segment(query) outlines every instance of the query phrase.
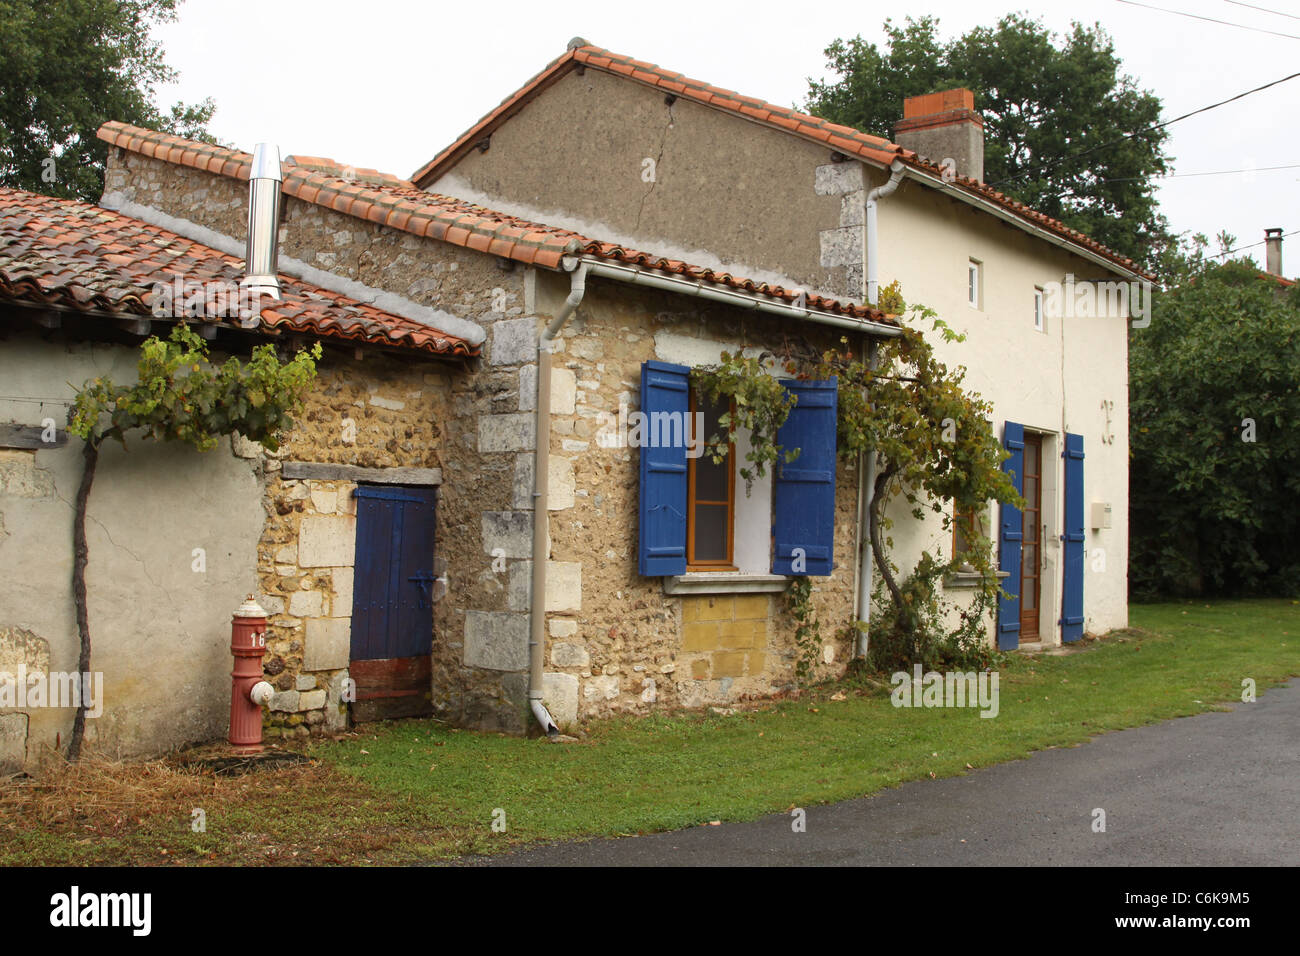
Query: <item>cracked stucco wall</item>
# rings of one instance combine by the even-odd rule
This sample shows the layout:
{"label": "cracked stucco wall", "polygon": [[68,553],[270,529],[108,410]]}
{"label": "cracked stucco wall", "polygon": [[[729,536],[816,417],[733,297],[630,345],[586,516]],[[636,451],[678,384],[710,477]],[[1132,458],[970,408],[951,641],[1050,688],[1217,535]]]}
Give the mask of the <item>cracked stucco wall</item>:
{"label": "cracked stucco wall", "polygon": [[[107,755],[148,753],[224,735],[229,710],[229,622],[232,611],[256,585],[257,547],[264,520],[259,480],[249,462],[231,456],[227,440],[207,455],[182,446],[135,440],[127,452],[114,443],[103,447],[88,511],[87,532],[90,557],[87,570],[93,670],[104,673],[104,715],[87,723],[87,740]],[[76,671],[79,645],[71,592],[73,502],[82,473],[81,443],[75,437],[60,447],[30,451],[0,451],[0,569],[0,633],[29,632],[47,643],[49,669]],[[45,341],[35,334],[14,334],[0,352],[0,378],[5,384],[0,420],[34,424],[51,417],[62,429],[73,384],[106,373],[119,380],[134,380],[137,350],[115,345]],[[59,742],[66,744],[75,711],[71,709],[27,709],[27,761],[41,762]],[[2,711],[11,730],[18,726],[13,708]],[[193,570],[201,553],[203,571]],[[15,402],[11,396],[38,400]]]}
{"label": "cracked stucco wall", "polygon": [[[564,76],[493,133],[488,151],[473,150],[429,188],[591,235],[765,281],[801,284],[808,290],[856,300],[862,297],[862,212],[851,208],[853,200],[864,198],[861,164],[845,162],[846,175],[832,181],[821,168],[831,163],[832,150],[683,98],[668,101],[664,92],[592,69]],[[646,180],[647,160],[654,163],[654,181]]]}

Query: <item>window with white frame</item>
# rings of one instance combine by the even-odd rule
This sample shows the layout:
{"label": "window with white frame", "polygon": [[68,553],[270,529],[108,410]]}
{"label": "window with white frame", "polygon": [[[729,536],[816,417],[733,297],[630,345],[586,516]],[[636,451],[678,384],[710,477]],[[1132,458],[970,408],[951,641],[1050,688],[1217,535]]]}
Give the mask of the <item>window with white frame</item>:
{"label": "window with white frame", "polygon": [[973,308],[980,309],[982,302],[982,263],[978,260],[970,259],[968,263],[968,303]]}
{"label": "window with white frame", "polygon": [[1046,332],[1046,328],[1044,308],[1044,291],[1042,287],[1035,287],[1034,292],[1034,327],[1037,331]]}

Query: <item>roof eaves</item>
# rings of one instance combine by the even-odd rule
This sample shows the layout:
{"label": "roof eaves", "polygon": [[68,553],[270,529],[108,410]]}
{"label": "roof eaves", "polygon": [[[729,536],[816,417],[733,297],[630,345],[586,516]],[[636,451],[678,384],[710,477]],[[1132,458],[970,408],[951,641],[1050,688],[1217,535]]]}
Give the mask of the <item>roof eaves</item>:
{"label": "roof eaves", "polygon": [[[430,199],[426,203],[400,189],[386,193],[383,186],[345,181],[301,167],[292,167],[283,180],[284,191],[295,198],[425,238],[442,241],[552,270],[562,270],[564,257],[580,252],[619,262],[637,264],[662,273],[680,275],[736,289],[744,289],[791,301],[801,294],[799,290],[791,290],[596,240],[568,230],[497,213],[451,197],[419,192]],[[100,129],[99,136],[111,143],[125,141],[133,144],[136,152],[144,146],[170,140],[183,144],[185,140],[111,122]],[[888,322],[878,310],[848,302],[817,297],[814,307],[842,315]],[[214,146],[220,156],[227,155],[239,161],[245,179],[251,156]]]}
{"label": "roof eaves", "polygon": [[686,98],[695,102],[781,130],[884,168],[897,159],[918,171],[938,177],[938,183],[1008,211],[1031,233],[1041,229],[1086,252],[1088,257],[1125,273],[1150,280],[1137,264],[1087,236],[975,180],[961,179],[951,185],[943,180],[940,168],[915,152],[871,134],[710,85],[592,45],[573,47],[517,90],[410,178],[420,189],[460,160],[484,135],[492,132],[558,79],[576,66],[587,66]]}

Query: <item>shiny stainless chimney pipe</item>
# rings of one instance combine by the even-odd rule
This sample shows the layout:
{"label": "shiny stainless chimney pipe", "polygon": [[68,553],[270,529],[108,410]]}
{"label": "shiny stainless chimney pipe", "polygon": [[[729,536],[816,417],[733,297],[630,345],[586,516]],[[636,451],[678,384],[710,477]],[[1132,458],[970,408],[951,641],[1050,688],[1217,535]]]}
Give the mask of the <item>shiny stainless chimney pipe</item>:
{"label": "shiny stainless chimney pipe", "polygon": [[278,242],[282,180],[279,151],[276,145],[262,142],[256,146],[249,179],[249,201],[246,255],[246,276],[241,284],[251,292],[264,295],[276,300],[280,299],[280,286],[277,276]]}

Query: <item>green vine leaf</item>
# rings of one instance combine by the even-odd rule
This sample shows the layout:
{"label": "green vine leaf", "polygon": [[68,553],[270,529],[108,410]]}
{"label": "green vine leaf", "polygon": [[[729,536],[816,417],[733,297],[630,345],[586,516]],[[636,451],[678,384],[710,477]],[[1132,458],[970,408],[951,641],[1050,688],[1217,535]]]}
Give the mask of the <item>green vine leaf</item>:
{"label": "green vine leaf", "polygon": [[796,397],[781,385],[760,356],[747,357],[723,352],[718,365],[691,369],[691,380],[698,393],[711,403],[731,406],[718,417],[719,425],[726,430],[726,436],[714,435],[708,439],[706,449],[715,465],[724,462],[730,447],[742,433],[747,435],[751,447],[744,458],[748,464],[739,468],[749,494],[754,480],[767,474],[767,470],[782,460],[789,462],[798,456],[798,449],[783,453],[776,439],[778,432],[796,403]]}
{"label": "green vine leaf", "polygon": [[236,432],[275,451],[279,446],[279,432],[289,429],[316,374],[316,364],[323,352],[318,342],[282,364],[271,345],[254,347],[247,364],[232,356],[219,366],[211,363],[206,342],[185,324],[178,324],[165,341],[154,335],[141,344],[136,384],[118,386],[104,376],[89,381],[78,391],[69,416],[69,432],[96,444],[112,438],[125,446],[128,433],[138,430],[155,440],[181,441],[205,452],[215,447],[220,437]]}

